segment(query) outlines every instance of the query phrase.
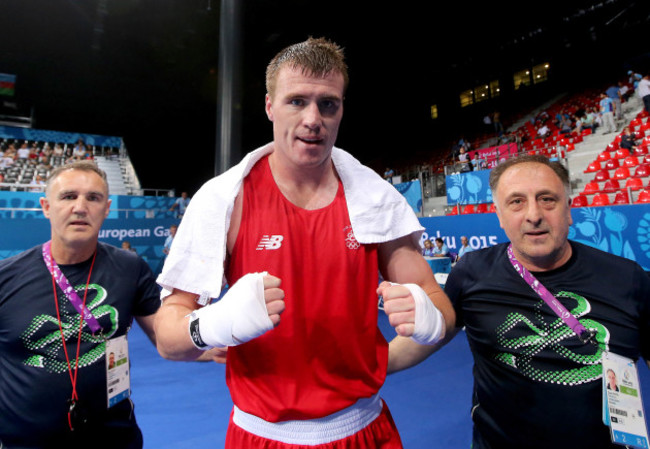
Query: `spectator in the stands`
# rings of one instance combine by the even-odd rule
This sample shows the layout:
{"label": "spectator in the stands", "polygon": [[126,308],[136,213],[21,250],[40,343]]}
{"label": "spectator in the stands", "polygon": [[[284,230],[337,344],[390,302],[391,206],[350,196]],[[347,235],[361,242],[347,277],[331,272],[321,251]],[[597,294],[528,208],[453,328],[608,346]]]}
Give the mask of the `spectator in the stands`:
{"label": "spectator in the stands", "polygon": [[36,164],[36,169],[40,171],[48,171],[52,169],[53,167],[51,164],[50,159],[51,158],[44,154],[40,156],[37,166]]}
{"label": "spectator in the stands", "polygon": [[7,168],[15,164],[16,154],[15,152],[13,153],[8,150],[6,150],[2,158],[0,158],[0,168]]}
{"label": "spectator in the stands", "polygon": [[630,130],[629,126],[626,126],[623,130],[619,144],[620,148],[624,148],[631,152],[635,150],[637,146],[637,138],[635,134]]}
{"label": "spectator in the stands", "polygon": [[638,83],[638,96],[642,99],[644,106],[645,111],[650,114],[650,77],[647,73]]}
{"label": "spectator in the stands", "polygon": [[612,100],[605,92],[600,95],[600,100],[599,104],[600,110],[600,115],[604,129],[603,134],[607,134],[612,132],[616,132],[617,128],[614,119],[615,110],[615,106]]}
{"label": "spectator in the stands", "polygon": [[480,156],[478,151],[476,151],[472,160],[471,159],[472,169],[475,171],[479,170],[483,170],[488,167],[487,166],[486,161],[482,158]]}
{"label": "spectator in the stands", "polygon": [[31,149],[30,148],[27,142],[23,142],[17,151],[17,157],[20,159],[28,159],[30,154]]}
{"label": "spectator in the stands", "polygon": [[60,143],[56,143],[53,150],[53,155],[59,157],[63,156],[64,154],[64,150]]}
{"label": "spectator in the stands", "polygon": [[546,123],[544,123],[538,128],[537,133],[537,137],[540,138],[544,138],[550,135],[550,130]]}
{"label": "spectator in the stands", "polygon": [[83,139],[79,138],[73,150],[72,156],[72,160],[81,160],[86,159],[87,153],[87,149]]}
{"label": "spectator in the stands", "polygon": [[461,172],[467,172],[472,170],[472,166],[469,160],[468,154],[467,153],[465,147],[461,146],[459,151],[458,160],[458,166]]}
{"label": "spectator in the stands", "polygon": [[622,101],[620,91],[620,87],[617,85],[612,85],[606,90],[606,94],[612,101],[614,105],[614,117],[616,120],[620,120],[623,118],[622,111]]}
{"label": "spectator in the stands", "polygon": [[439,237],[435,239],[435,247],[433,253],[433,257],[448,257],[449,255],[449,249],[445,243],[444,242],[442,238]]}
{"label": "spectator in the stands", "polygon": [[45,178],[41,175],[37,175],[30,183],[30,190],[32,191],[39,192],[44,191],[45,185]]}

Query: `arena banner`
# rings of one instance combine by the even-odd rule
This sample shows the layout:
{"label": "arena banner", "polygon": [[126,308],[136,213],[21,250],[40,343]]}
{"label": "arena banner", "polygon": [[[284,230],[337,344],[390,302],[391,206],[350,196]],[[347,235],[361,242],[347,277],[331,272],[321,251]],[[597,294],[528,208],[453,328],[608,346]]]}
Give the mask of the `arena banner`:
{"label": "arena banner", "polygon": [[502,145],[475,150],[471,150],[467,153],[470,160],[474,158],[474,154],[478,153],[481,159],[485,160],[488,168],[494,168],[497,164],[513,155],[517,154],[518,148],[516,143],[509,143]]}
{"label": "arena banner", "polygon": [[[647,271],[650,271],[650,205],[624,205],[607,207],[577,208],[572,209],[573,224],[569,231],[569,239],[636,261]],[[471,247],[477,249],[509,241],[501,228],[495,213],[487,214],[472,214],[456,216],[432,217],[420,218],[421,223],[426,229],[422,237],[422,242],[426,239],[442,238],[453,253],[460,248],[460,236],[467,236]]]}
{"label": "arena banner", "polygon": [[[111,195],[111,211],[108,218],[161,218],[174,218],[174,213],[169,210],[177,198],[162,196],[143,196]],[[45,218],[40,210],[40,198],[44,196],[44,192],[22,192],[0,191],[0,219],[8,219]]]}
{"label": "arena banner", "polygon": [[107,147],[120,148],[122,143],[122,138],[118,137],[74,132],[65,132],[25,128],[0,125],[0,138],[25,140],[32,141],[75,144],[80,138],[88,145]]}
{"label": "arena banner", "polygon": [[452,205],[460,204],[461,205],[469,204],[488,203],[492,203],[492,192],[489,186],[489,178],[490,170],[481,170],[472,172],[460,173],[446,176],[447,204]]}
{"label": "arena banner", "polygon": [[418,216],[422,211],[422,195],[421,184],[419,180],[408,182],[399,183],[394,186],[405,198],[414,211]]}
{"label": "arena banner", "polygon": [[[165,240],[169,234],[169,227],[173,224],[179,224],[178,220],[173,218],[161,219],[136,219],[106,218],[99,234],[99,240],[117,247],[121,247],[123,241],[128,241],[140,257],[146,260],[154,273],[160,273],[164,260],[164,255],[162,251]],[[28,219],[2,219],[0,226],[0,260],[9,257],[40,244],[50,239],[50,225],[48,220]]]}

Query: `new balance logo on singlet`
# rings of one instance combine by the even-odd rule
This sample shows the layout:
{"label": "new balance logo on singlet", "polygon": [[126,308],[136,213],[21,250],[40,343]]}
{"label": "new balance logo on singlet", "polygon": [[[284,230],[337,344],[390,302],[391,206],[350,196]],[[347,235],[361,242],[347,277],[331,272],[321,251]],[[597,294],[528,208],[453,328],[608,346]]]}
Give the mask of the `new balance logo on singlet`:
{"label": "new balance logo on singlet", "polygon": [[264,235],[261,239],[256,249],[257,250],[274,250],[279,249],[284,238],[284,236],[280,235]]}

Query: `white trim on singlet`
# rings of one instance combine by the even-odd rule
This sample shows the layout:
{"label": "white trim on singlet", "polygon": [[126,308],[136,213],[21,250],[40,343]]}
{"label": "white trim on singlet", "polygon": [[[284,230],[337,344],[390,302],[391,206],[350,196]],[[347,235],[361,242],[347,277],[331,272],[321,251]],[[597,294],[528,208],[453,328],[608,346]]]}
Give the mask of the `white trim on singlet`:
{"label": "white trim on singlet", "polygon": [[361,399],[351,406],[325,417],[309,420],[297,420],[278,422],[269,422],[245,412],[234,406],[233,421],[236,425],[248,432],[266,439],[277,441],[287,444],[314,445],[327,443],[345,438],[354,434],[365,428],[379,416],[384,406],[380,396],[376,393],[373,397]]}

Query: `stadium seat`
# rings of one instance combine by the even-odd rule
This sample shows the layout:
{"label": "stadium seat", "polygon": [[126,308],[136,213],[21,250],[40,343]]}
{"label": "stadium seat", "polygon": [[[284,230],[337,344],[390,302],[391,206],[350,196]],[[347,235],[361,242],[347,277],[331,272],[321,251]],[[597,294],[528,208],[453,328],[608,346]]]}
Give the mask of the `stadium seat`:
{"label": "stadium seat", "polygon": [[605,169],[604,169],[600,171],[595,175],[594,181],[601,182],[605,181],[610,178],[609,172]]}
{"label": "stadium seat", "polygon": [[458,215],[458,205],[455,205],[450,212],[445,215]]}
{"label": "stadium seat", "polygon": [[611,159],[611,155],[609,151],[606,150],[602,152],[597,156],[597,160],[601,162],[604,162],[610,159]]}
{"label": "stadium seat", "polygon": [[615,141],[607,145],[607,150],[611,152],[611,151],[615,151],[619,149],[619,146],[617,142]]}
{"label": "stadium seat", "polygon": [[591,181],[586,184],[583,190],[582,194],[587,195],[596,193],[600,192],[600,187],[597,181]]}
{"label": "stadium seat", "polygon": [[605,169],[610,170],[614,170],[621,166],[618,159],[609,159],[605,164]]}
{"label": "stadium seat", "polygon": [[648,150],[647,145],[638,145],[640,146],[636,146],[633,152],[634,155],[637,156],[643,156],[647,154],[648,154]]}
{"label": "stadium seat", "polygon": [[624,159],[623,165],[629,168],[632,168],[638,166],[639,164],[638,158],[635,156],[631,155]]}
{"label": "stadium seat", "polygon": [[468,204],[464,206],[462,210],[462,214],[471,214],[475,213],[475,205],[473,204]]}
{"label": "stadium seat", "polygon": [[635,202],[635,204],[644,203],[650,203],[650,190],[646,189],[642,190],[641,190]]}
{"label": "stadium seat", "polygon": [[644,156],[642,164],[643,163],[650,163],[650,153]]}
{"label": "stadium seat", "polygon": [[598,206],[605,206],[610,204],[608,195],[604,193],[600,193],[595,195],[592,201],[591,206],[597,207]]}
{"label": "stadium seat", "polygon": [[491,203],[490,206],[489,210],[487,211],[490,213],[496,213],[496,207],[495,203]]}
{"label": "stadium seat", "polygon": [[618,180],[622,180],[626,179],[630,177],[630,173],[628,167],[623,166],[616,169],[612,178]]}
{"label": "stadium seat", "polygon": [[602,189],[601,188],[601,192],[606,193],[613,193],[619,190],[620,190],[620,185],[617,179],[610,179],[605,182],[605,183]]}
{"label": "stadium seat", "polygon": [[616,159],[624,159],[630,155],[629,150],[628,150],[624,148],[618,148],[615,152],[613,157]]}
{"label": "stadium seat", "polygon": [[602,168],[600,163],[598,160],[594,160],[596,161],[591,162],[588,166],[584,173],[595,173],[601,170]]}
{"label": "stadium seat", "polygon": [[627,190],[624,189],[617,192],[615,198],[613,202],[613,204],[617,205],[624,204],[628,204],[630,203],[628,194]]}
{"label": "stadium seat", "polygon": [[650,176],[650,166],[647,164],[642,164],[637,167],[633,176],[636,178],[642,178]]}
{"label": "stadium seat", "polygon": [[573,199],[572,203],[572,207],[576,208],[589,206],[588,205],[588,200],[586,196],[582,194],[579,194]]}
{"label": "stadium seat", "polygon": [[625,186],[626,189],[629,188],[634,191],[643,189],[643,183],[642,179],[638,178],[632,178],[634,177],[627,179]]}
{"label": "stadium seat", "polygon": [[488,209],[488,207],[487,203],[479,203],[476,209],[476,213],[487,213]]}

